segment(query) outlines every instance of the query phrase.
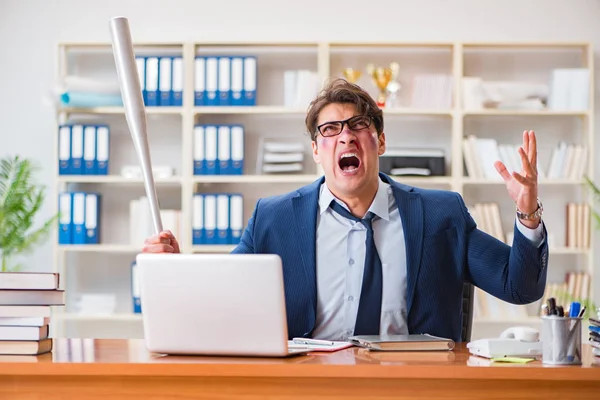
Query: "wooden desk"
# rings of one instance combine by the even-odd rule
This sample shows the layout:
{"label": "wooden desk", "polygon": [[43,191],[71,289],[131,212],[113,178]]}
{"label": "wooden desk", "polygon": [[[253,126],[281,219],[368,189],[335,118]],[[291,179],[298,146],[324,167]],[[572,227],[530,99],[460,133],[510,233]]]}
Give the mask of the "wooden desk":
{"label": "wooden desk", "polygon": [[291,399],[295,398],[310,399],[414,399],[418,398],[475,399],[541,398],[546,399],[591,399],[600,397],[600,365],[593,365],[590,347],[584,345],[584,364],[580,366],[559,367],[545,366],[538,361],[527,364],[490,364],[487,360],[470,356],[462,343],[452,352],[408,353],[370,353],[362,349],[352,348],[333,353],[313,353],[286,359],[164,356],[147,353],[143,341],[125,340],[56,339],[53,353],[35,357],[0,356],[0,399],[170,399]]}

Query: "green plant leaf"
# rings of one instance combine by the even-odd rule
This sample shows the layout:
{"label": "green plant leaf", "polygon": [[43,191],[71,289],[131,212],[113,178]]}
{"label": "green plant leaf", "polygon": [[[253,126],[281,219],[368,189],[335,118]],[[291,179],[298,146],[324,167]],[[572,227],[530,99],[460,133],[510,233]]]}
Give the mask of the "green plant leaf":
{"label": "green plant leaf", "polygon": [[34,245],[47,238],[58,216],[58,213],[42,223],[40,228],[34,228],[35,218],[44,203],[45,197],[45,187],[34,182],[33,177],[37,170],[29,160],[16,156],[0,159],[0,247],[2,254],[2,269],[7,270],[8,259],[13,256],[31,251]]}

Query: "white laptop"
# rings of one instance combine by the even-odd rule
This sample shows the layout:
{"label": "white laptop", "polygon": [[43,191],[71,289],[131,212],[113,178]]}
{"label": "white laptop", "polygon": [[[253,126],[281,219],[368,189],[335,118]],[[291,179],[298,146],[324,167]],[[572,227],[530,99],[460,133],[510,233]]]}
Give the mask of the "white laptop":
{"label": "white laptop", "polygon": [[306,353],[307,349],[289,349],[281,258],[277,255],[241,254],[153,254],[143,253],[136,256],[140,285],[144,332],[147,349],[152,352],[167,354],[280,357]]}

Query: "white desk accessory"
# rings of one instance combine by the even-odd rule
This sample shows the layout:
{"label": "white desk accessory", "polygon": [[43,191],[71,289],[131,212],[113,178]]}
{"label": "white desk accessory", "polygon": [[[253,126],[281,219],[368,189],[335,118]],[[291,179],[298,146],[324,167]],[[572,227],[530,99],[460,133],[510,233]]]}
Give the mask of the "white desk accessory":
{"label": "white desk accessory", "polygon": [[487,358],[510,357],[537,357],[542,355],[542,343],[539,338],[539,332],[535,329],[528,327],[513,327],[503,331],[499,338],[495,338],[481,339],[469,342],[467,346],[471,354]]}

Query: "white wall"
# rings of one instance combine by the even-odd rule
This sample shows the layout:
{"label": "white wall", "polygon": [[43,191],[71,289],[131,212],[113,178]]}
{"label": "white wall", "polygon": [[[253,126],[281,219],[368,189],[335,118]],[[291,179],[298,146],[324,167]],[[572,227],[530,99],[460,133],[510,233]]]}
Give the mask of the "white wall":
{"label": "white wall", "polygon": [[[49,149],[53,149],[54,114],[51,108],[43,99],[53,87],[56,47],[59,41],[109,41],[108,20],[120,14],[129,18],[134,41],[198,41],[202,40],[287,41],[487,41],[593,41],[600,50],[600,2],[593,0],[568,1],[556,0],[470,0],[436,1],[380,0],[376,3],[341,1],[307,0],[286,2],[280,0],[192,1],[177,0],[161,1],[104,0],[100,1],[54,0],[0,0],[0,156],[17,153],[35,160],[41,167],[40,180],[51,185],[53,181],[54,156]],[[28,269],[44,270],[52,268],[51,246],[47,243],[25,259]],[[49,201],[40,214],[40,218],[46,219],[53,212]],[[52,187],[49,196],[55,195]]]}

